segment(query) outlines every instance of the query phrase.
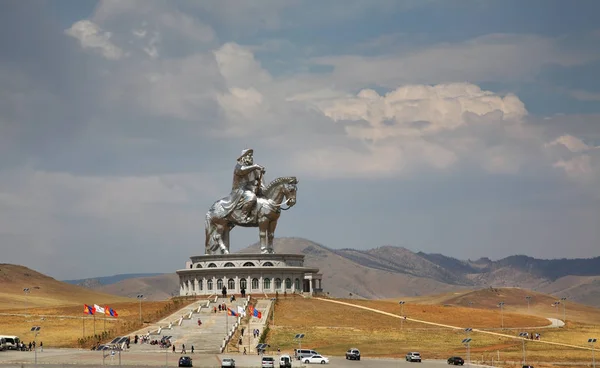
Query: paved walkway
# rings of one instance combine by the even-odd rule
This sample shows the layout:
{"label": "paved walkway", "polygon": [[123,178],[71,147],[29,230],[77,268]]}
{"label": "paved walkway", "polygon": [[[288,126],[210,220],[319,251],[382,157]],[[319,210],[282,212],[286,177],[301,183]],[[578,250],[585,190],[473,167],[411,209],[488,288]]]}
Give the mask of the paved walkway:
{"label": "paved walkway", "polygon": [[[238,305],[243,305],[245,299],[238,299],[231,303],[228,298],[218,298],[215,303],[215,296],[209,300],[198,301],[179,310],[149,327],[130,333],[129,336],[150,334],[150,340],[159,340],[165,336],[171,336],[171,342],[175,345],[177,354],[181,354],[183,343],[186,347],[186,353],[190,354],[192,345],[196,353],[219,353],[227,333],[237,321],[237,317],[227,315],[226,311],[214,312],[214,307],[224,303],[235,312]],[[130,352],[155,352],[164,350],[157,345],[152,345],[148,343],[141,343],[135,344],[131,341]],[[202,325],[198,327],[198,319],[202,320]],[[197,307],[201,307],[199,313]]]}

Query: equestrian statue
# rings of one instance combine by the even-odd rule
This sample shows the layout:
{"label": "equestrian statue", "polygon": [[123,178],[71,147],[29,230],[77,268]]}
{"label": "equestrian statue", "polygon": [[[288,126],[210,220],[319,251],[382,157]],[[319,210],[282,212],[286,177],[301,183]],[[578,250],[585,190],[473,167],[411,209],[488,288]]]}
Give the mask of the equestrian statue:
{"label": "equestrian statue", "polygon": [[232,189],[230,195],[217,201],[210,207],[205,220],[205,254],[229,254],[230,247],[229,240],[229,233],[235,226],[250,227],[258,227],[261,253],[266,254],[274,253],[273,246],[274,232],[282,210],[286,210],[295,205],[298,180],[294,177],[280,177],[265,185],[263,179],[265,172],[265,168],[254,163],[252,149],[244,149],[238,159],[234,171]]}

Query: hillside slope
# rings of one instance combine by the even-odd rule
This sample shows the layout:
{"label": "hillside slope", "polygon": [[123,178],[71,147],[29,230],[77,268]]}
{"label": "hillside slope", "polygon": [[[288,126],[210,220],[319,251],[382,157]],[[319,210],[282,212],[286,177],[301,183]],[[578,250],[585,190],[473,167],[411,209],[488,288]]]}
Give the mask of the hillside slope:
{"label": "hillside slope", "polygon": [[96,290],[106,293],[125,296],[134,298],[139,294],[143,294],[147,300],[155,301],[168,299],[179,294],[179,279],[177,274],[173,273],[161,274],[154,276],[125,279],[109,285],[102,285],[96,288]]}
{"label": "hillside slope", "polygon": [[[131,299],[120,296],[112,295],[82,287],[73,285],[59,281],[23,266],[8,264],[0,264],[0,308],[5,309],[20,309],[26,307],[43,307],[60,305],[81,304],[100,304],[132,301]],[[24,288],[29,288],[29,293],[24,292]]]}
{"label": "hillside slope", "polygon": [[[354,297],[371,298],[389,298],[399,296],[408,297],[468,289],[472,290],[490,287],[517,287],[551,294],[589,305],[600,306],[600,258],[580,259],[541,260],[525,256],[512,256],[496,261],[485,258],[474,260],[462,260],[438,254],[415,253],[402,247],[384,246],[368,250],[332,249],[303,238],[276,238],[274,248],[277,253],[298,253],[306,255],[305,266],[318,267],[323,275],[323,289],[334,297],[348,297],[351,292]],[[95,285],[94,289],[126,296],[132,296],[142,293],[155,300],[169,297],[178,290],[176,273],[148,277],[134,283],[131,279],[107,286]],[[243,249],[238,253],[259,253],[259,244],[253,244]]]}

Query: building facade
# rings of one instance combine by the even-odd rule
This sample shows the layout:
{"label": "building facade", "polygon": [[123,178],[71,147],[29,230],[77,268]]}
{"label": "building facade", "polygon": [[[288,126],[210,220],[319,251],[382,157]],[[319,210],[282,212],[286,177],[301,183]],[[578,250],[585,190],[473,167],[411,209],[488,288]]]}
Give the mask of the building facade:
{"label": "building facade", "polygon": [[191,256],[184,269],[178,270],[180,295],[205,295],[220,294],[224,286],[229,294],[240,294],[243,288],[246,294],[304,293],[312,295],[314,293],[322,292],[322,275],[317,268],[304,267],[304,255],[296,254],[229,254],[225,255],[213,255]]}

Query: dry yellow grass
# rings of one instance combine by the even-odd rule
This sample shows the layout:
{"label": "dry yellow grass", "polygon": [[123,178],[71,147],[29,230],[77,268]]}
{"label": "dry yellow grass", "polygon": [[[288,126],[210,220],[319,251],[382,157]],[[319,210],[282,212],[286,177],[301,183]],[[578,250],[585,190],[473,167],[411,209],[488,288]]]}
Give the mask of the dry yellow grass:
{"label": "dry yellow grass", "polygon": [[[115,309],[119,316],[115,318],[107,318],[106,323],[99,314],[95,319],[95,331],[99,338],[93,338],[94,332],[94,317],[83,314],[83,306],[69,306],[49,308],[38,308],[27,311],[27,316],[0,315],[0,326],[2,326],[2,334],[9,335],[16,335],[26,342],[34,339],[30,331],[31,326],[38,325],[42,327],[38,340],[43,341],[46,347],[66,347],[89,346],[99,340],[105,342],[113,337],[126,335],[144,326],[139,321],[139,304],[135,302],[111,304],[111,308]],[[155,322],[192,301],[176,302],[171,301],[149,302],[142,302],[142,316],[144,322]],[[86,338],[85,344],[81,344],[81,338]],[[12,312],[25,313],[25,310]],[[107,333],[103,334],[105,325]]]}
{"label": "dry yellow grass", "polygon": [[[399,318],[388,316],[351,307],[313,299],[288,298],[278,300],[275,312],[275,326],[270,328],[268,340],[272,347],[290,352],[299,345],[293,338],[296,333],[306,333],[301,346],[318,349],[322,354],[341,355],[350,347],[358,347],[365,356],[403,356],[407,351],[418,350],[427,358],[446,358],[451,355],[465,356],[465,347],[460,343],[465,336],[465,331],[435,327],[411,321],[401,322]],[[544,317],[506,312],[504,316],[505,325],[513,329],[498,330],[500,317],[497,308],[490,310],[459,307],[446,307],[439,305],[424,305],[408,303],[404,307],[404,314],[412,318],[451,325],[487,329],[508,335],[507,337],[472,332],[471,355],[473,360],[489,362],[500,355],[500,359],[506,361],[520,361],[522,357],[522,340],[512,337],[522,330],[542,333],[542,341],[526,340],[527,362],[536,362],[536,367],[541,362],[587,362],[590,358],[590,351],[544,344],[544,341],[553,341],[585,347],[588,336],[600,336],[600,329],[592,324],[573,323],[567,328],[531,328],[550,324]],[[396,301],[344,300],[350,303],[400,315],[400,308]]]}

